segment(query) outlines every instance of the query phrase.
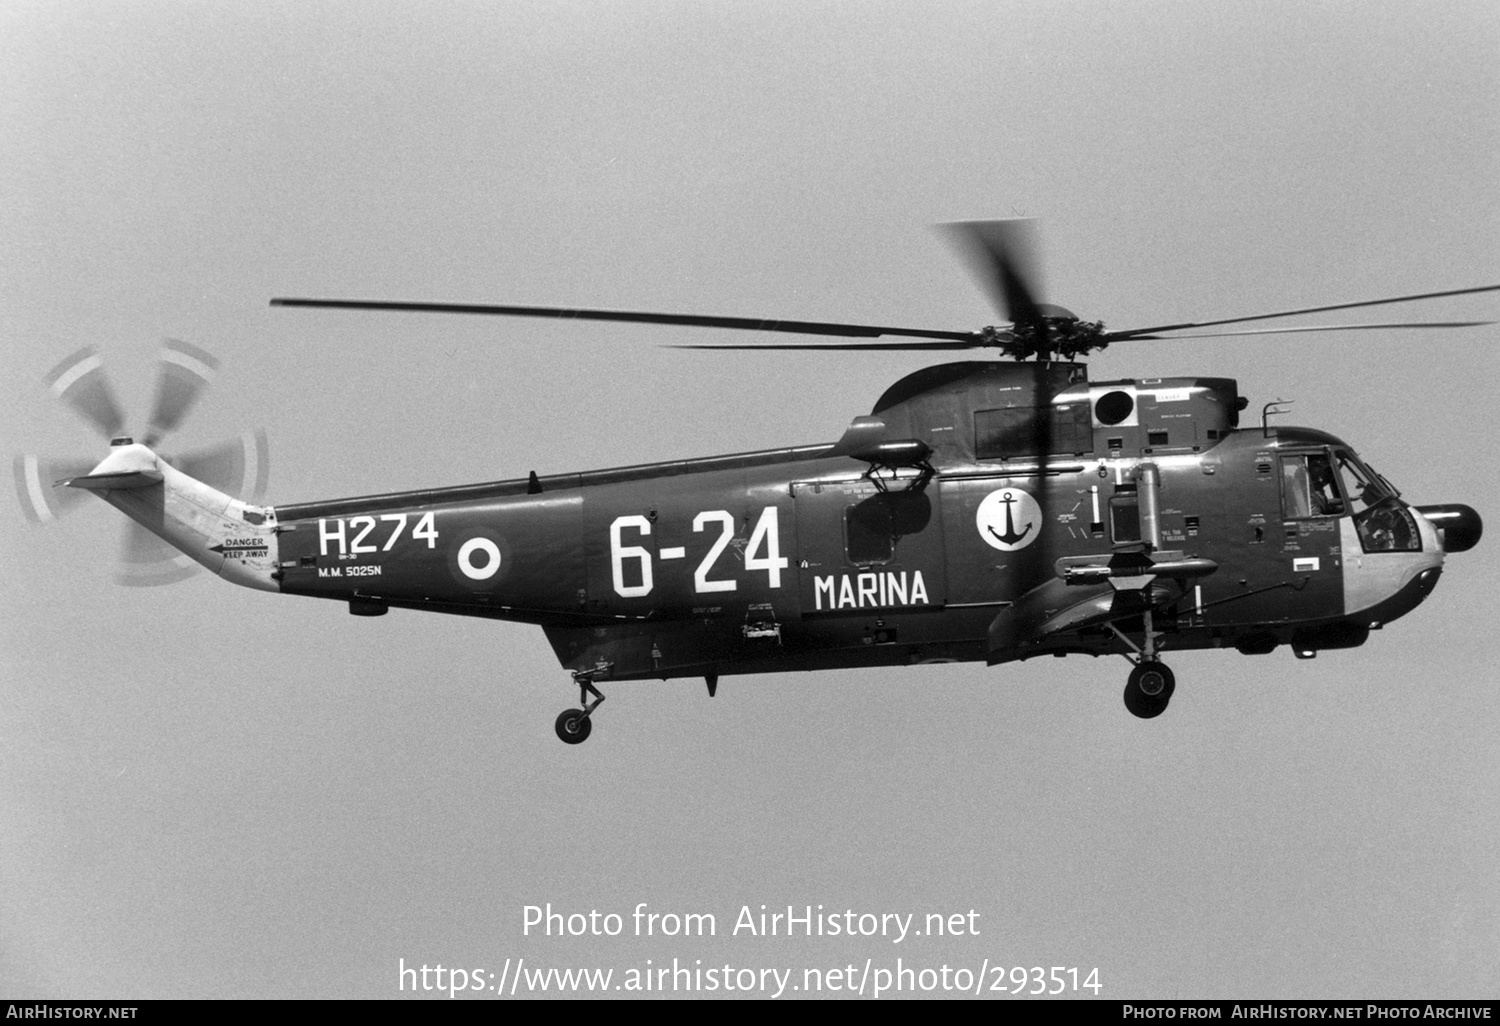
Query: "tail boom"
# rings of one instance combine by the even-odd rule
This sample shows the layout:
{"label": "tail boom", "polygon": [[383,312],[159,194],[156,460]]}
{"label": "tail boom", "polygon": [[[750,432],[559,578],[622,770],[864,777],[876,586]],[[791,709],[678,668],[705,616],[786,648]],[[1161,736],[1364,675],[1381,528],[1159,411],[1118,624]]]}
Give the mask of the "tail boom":
{"label": "tail boom", "polygon": [[178,471],[144,444],[117,444],[106,459],[86,475],[59,483],[92,492],[221,578],[243,586],[270,591],[280,591],[277,575],[278,543],[274,508],[247,504]]}

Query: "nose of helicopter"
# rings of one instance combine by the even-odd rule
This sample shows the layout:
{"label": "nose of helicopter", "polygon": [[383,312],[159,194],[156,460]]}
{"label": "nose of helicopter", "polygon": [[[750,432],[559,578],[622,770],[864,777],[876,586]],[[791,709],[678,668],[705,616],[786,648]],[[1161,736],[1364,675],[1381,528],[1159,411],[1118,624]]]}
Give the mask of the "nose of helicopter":
{"label": "nose of helicopter", "polygon": [[1463,552],[1473,548],[1482,536],[1483,526],[1481,517],[1473,508],[1463,504],[1442,504],[1416,507],[1417,511],[1437,530],[1445,553]]}

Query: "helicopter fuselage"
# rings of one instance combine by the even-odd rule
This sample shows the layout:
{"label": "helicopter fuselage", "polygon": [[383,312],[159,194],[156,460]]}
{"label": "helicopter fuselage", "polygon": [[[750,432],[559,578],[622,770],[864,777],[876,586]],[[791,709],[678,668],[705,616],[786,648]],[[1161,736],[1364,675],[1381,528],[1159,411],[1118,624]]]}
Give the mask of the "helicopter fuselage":
{"label": "helicopter fuselage", "polygon": [[1332,435],[1310,429],[1237,427],[1242,401],[1228,378],[1178,378],[1089,383],[1080,365],[971,362],[932,367],[900,381],[838,443],[425,491],[279,506],[262,526],[260,556],[281,592],[345,601],[360,616],[400,607],[541,624],[564,667],[592,680],[662,678],[971,660],[999,663],[1044,654],[1146,654],[1165,648],[1231,647],[1258,654],[1288,643],[1301,655],[1361,644],[1369,631],[1409,611],[1432,589],[1444,561],[1439,532]]}

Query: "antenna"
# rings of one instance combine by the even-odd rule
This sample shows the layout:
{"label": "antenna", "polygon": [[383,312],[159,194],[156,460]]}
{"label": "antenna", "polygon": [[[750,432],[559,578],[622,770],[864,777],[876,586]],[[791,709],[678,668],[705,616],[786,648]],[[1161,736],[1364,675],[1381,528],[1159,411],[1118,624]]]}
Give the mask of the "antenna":
{"label": "antenna", "polygon": [[1281,415],[1290,411],[1285,408],[1293,404],[1294,400],[1285,400],[1278,398],[1264,405],[1262,413],[1262,423],[1263,437],[1269,437],[1268,420],[1269,416]]}

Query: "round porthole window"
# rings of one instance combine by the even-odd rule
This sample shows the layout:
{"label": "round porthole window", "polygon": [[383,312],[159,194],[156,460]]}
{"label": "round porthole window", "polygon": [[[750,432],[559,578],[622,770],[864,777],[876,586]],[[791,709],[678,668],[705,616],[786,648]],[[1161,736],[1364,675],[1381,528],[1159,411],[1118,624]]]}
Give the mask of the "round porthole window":
{"label": "round porthole window", "polygon": [[1096,419],[1104,425],[1113,425],[1121,423],[1129,417],[1133,411],[1135,403],[1131,394],[1122,390],[1116,390],[1105,393],[1097,400],[1094,407]]}

